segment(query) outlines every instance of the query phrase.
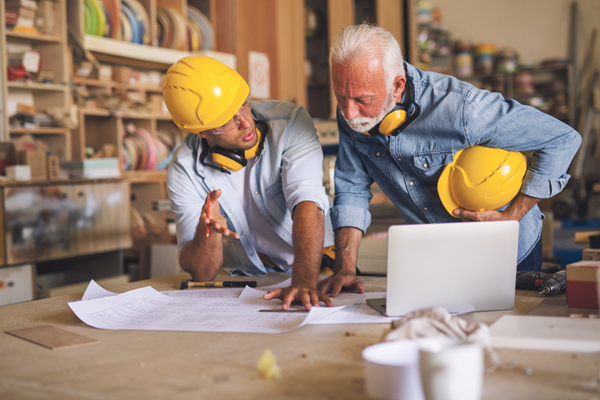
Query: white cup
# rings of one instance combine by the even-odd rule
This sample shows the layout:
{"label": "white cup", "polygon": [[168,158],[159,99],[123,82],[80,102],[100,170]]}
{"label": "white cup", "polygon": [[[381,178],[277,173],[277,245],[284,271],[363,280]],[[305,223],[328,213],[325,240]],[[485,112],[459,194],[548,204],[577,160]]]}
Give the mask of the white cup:
{"label": "white cup", "polygon": [[409,340],[379,343],[368,347],[362,351],[362,356],[365,361],[366,391],[369,396],[381,399],[408,400],[424,400],[419,369],[419,348],[417,342]]}
{"label": "white cup", "polygon": [[477,343],[473,343],[462,340],[443,337],[419,339],[418,344],[420,348],[420,369],[424,394],[427,400],[477,400],[481,398],[484,370],[484,359],[482,347]]}

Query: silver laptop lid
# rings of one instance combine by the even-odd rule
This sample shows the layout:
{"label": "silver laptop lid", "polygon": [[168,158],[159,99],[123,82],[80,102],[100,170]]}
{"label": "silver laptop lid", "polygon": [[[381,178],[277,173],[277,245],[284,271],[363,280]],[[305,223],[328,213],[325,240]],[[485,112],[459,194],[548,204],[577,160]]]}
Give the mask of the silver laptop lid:
{"label": "silver laptop lid", "polygon": [[391,226],[388,231],[388,254],[386,314],[390,316],[399,316],[417,309],[432,307],[443,307],[452,312],[460,312],[472,307],[476,311],[484,311],[510,309],[514,306],[519,226],[518,221],[494,221],[492,222],[475,222],[407,225]]}

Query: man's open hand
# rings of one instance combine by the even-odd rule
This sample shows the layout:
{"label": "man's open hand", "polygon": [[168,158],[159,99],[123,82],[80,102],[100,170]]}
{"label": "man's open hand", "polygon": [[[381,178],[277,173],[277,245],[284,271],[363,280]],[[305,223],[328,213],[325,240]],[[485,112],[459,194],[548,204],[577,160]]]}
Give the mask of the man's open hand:
{"label": "man's open hand", "polygon": [[306,310],[310,310],[314,306],[318,307],[320,301],[323,301],[327,307],[332,307],[332,302],[325,294],[318,291],[313,287],[299,285],[297,286],[292,285],[292,286],[285,288],[272,290],[263,296],[263,299],[268,300],[278,298],[283,301],[282,308],[284,310],[288,310],[293,301],[298,301],[302,303]]}
{"label": "man's open hand", "polygon": [[361,279],[357,277],[355,273],[349,272],[338,272],[318,283],[317,288],[323,294],[330,292],[330,297],[336,297],[343,288],[350,290],[354,290],[361,294],[365,292],[365,286]]}

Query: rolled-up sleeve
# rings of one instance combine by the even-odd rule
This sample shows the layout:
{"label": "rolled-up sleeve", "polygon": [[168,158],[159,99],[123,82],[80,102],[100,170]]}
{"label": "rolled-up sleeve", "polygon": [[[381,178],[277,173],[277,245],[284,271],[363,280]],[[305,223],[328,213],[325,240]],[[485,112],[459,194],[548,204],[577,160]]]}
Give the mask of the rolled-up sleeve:
{"label": "rolled-up sleeve", "polygon": [[304,108],[298,107],[288,122],[285,146],[282,158],[282,167],[281,172],[282,184],[288,210],[292,213],[297,204],[306,201],[314,202],[325,215],[329,210],[329,200],[323,186],[323,155],[321,146],[312,120]]}
{"label": "rolled-up sleeve", "polygon": [[353,227],[365,232],[371,222],[371,215],[369,211],[369,203],[372,197],[370,188],[374,180],[370,177],[360,156],[353,144],[352,134],[342,122],[339,107],[337,117],[339,134],[339,150],[335,168],[335,193],[334,206],[331,211],[332,226],[334,230],[340,227]]}
{"label": "rolled-up sleeve", "polygon": [[467,98],[463,110],[464,132],[471,146],[476,145],[519,151],[532,154],[521,192],[529,196],[539,198],[548,198],[562,192],[570,177],[567,173],[570,164],[581,144],[581,137],[573,128],[557,119],[530,106],[523,105],[512,99],[505,100],[500,94],[474,89]]}

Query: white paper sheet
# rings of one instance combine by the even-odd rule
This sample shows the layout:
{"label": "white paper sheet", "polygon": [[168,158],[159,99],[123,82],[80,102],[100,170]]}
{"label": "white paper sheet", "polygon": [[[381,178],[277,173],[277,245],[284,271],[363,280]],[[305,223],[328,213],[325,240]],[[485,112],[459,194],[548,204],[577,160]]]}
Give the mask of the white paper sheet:
{"label": "white paper sheet", "polygon": [[[242,288],[208,288],[204,289],[196,288],[191,288],[185,290],[163,291],[160,292],[166,295],[175,297],[196,298],[239,298],[244,289]],[[287,287],[291,285],[291,278],[276,284],[267,286],[260,286],[254,289],[261,292],[261,296],[270,290]]]}
{"label": "white paper sheet", "polygon": [[212,332],[277,333],[290,331],[324,317],[340,309],[337,307],[315,307],[308,313],[260,312],[268,307],[269,302],[261,299],[242,300],[238,299],[208,299],[204,298],[196,299],[170,297],[160,293],[149,286],[120,294],[91,300],[70,302],[69,306],[82,321],[91,326],[102,329],[121,330],[195,331]]}
{"label": "white paper sheet", "polygon": [[[238,298],[243,291],[243,288],[214,288],[200,289],[197,288],[193,289],[168,291],[161,291],[163,294],[174,297],[193,298]],[[116,295],[116,293],[104,289],[93,280],[91,280],[81,300],[88,300]],[[273,285],[257,287],[256,290],[261,290],[263,294],[270,290],[287,287],[291,285],[291,278],[288,279],[279,283]]]}
{"label": "white paper sheet", "polygon": [[585,352],[600,352],[600,320],[587,318],[552,317],[536,316],[524,316],[504,315],[490,327],[493,348],[515,348],[535,350]]}
{"label": "white paper sheet", "polygon": [[[309,323],[314,324],[349,324],[372,323],[389,323],[395,318],[386,317],[368,305],[365,300],[369,298],[386,298],[386,292],[373,292],[361,294],[357,293],[346,293],[342,292],[336,297],[331,299],[334,307],[341,306],[347,306],[327,316],[327,318],[322,318]],[[254,299],[261,298],[264,293],[252,288],[246,287],[240,296],[240,299]],[[275,303],[267,306],[273,309],[280,309],[281,301],[270,300]],[[295,304],[290,307],[290,310],[303,310],[304,306]]]}

